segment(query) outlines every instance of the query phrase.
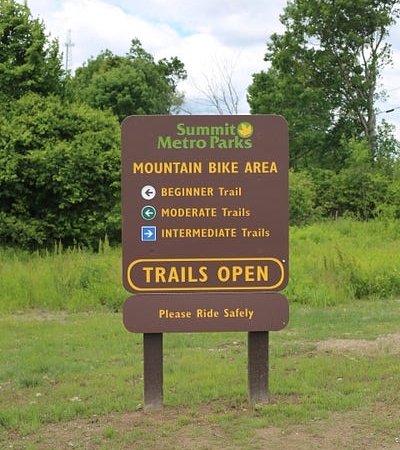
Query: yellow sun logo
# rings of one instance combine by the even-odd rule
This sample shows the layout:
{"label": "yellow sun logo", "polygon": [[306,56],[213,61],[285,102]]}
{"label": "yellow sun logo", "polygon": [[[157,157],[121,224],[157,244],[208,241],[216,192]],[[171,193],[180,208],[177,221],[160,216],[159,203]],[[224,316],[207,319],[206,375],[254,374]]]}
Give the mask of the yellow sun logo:
{"label": "yellow sun logo", "polygon": [[248,138],[252,135],[254,130],[252,124],[248,122],[242,122],[238,125],[237,129],[238,135],[243,138]]}

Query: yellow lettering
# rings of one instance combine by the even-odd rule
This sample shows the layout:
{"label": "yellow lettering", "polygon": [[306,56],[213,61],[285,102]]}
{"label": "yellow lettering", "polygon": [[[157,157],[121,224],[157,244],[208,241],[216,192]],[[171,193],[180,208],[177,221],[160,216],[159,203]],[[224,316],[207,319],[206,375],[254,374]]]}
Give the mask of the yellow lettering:
{"label": "yellow lettering", "polygon": [[150,283],[151,281],[151,272],[152,272],[154,268],[152,267],[143,267],[142,269],[145,273],[145,279],[146,283]]}
{"label": "yellow lettering", "polygon": [[213,207],[206,207],[202,208],[192,207],[184,208],[161,208],[161,217],[176,217],[180,218],[201,217],[217,217],[217,208]]}
{"label": "yellow lettering", "polygon": [[142,268],[145,274],[145,282],[148,283],[196,283],[205,283],[208,279],[207,266],[201,266],[197,268],[190,266],[180,265],[182,266],[172,266],[168,268],[161,266],[150,267],[149,265]]}
{"label": "yellow lettering", "polygon": [[191,311],[173,311],[166,309],[160,309],[158,315],[160,319],[189,319],[193,316],[192,315]]}
{"label": "yellow lettering", "polygon": [[196,312],[196,317],[199,318],[218,318],[219,316],[219,311],[212,309],[208,309],[205,308],[201,309],[197,309]]}
{"label": "yellow lettering", "polygon": [[214,194],[214,189],[211,187],[161,187],[161,197],[180,197],[182,196],[187,197],[212,197]]}
{"label": "yellow lettering", "polygon": [[270,173],[278,173],[277,165],[275,161],[272,161],[270,167]]}
{"label": "yellow lettering", "polygon": [[278,170],[277,165],[275,161],[269,162],[271,161],[247,161],[245,165],[244,172],[245,173],[261,173],[265,174],[274,173],[278,173]]}
{"label": "yellow lettering", "polygon": [[209,173],[238,173],[238,162],[236,161],[220,161],[216,162],[209,162]]}
{"label": "yellow lettering", "polygon": [[196,161],[190,161],[186,162],[178,161],[168,161],[146,162],[133,162],[132,169],[132,174],[183,174],[202,173],[202,162]]}
{"label": "yellow lettering", "polygon": [[269,276],[268,271],[268,265],[261,266],[247,265],[242,266],[236,265],[229,266],[220,266],[217,271],[217,276],[220,282],[225,283],[230,281],[233,282],[243,281],[248,282],[253,282],[268,281]]}

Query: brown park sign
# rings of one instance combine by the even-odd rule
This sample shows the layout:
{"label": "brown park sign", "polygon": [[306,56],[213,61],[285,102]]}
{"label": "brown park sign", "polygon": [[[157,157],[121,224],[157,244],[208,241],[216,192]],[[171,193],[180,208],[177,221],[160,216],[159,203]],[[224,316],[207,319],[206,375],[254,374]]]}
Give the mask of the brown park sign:
{"label": "brown park sign", "polygon": [[289,321],[289,307],[287,299],[281,293],[269,292],[255,292],[250,294],[209,292],[208,293],[178,294],[163,295],[159,294],[137,294],[128,298],[123,305],[123,319],[125,327],[129,331],[139,333],[181,332],[207,332],[266,331],[277,331],[283,329]]}
{"label": "brown park sign", "polygon": [[130,116],[122,123],[122,207],[123,279],[126,290],[137,293],[154,293],[260,291],[280,291],[286,286],[288,279],[288,129],[284,118],[274,115],[252,115],[248,116]]}

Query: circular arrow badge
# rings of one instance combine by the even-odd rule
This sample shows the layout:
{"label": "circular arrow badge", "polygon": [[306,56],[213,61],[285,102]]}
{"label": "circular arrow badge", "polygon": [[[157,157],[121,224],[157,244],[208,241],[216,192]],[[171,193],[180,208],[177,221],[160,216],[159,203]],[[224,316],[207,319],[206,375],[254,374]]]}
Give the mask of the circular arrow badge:
{"label": "circular arrow badge", "polygon": [[156,191],[154,187],[150,185],[145,185],[141,190],[142,199],[143,198],[146,200],[151,200],[155,197],[156,193]]}
{"label": "circular arrow badge", "polygon": [[156,209],[152,206],[146,206],[142,208],[141,213],[142,218],[146,220],[151,220],[155,218],[156,214]]}

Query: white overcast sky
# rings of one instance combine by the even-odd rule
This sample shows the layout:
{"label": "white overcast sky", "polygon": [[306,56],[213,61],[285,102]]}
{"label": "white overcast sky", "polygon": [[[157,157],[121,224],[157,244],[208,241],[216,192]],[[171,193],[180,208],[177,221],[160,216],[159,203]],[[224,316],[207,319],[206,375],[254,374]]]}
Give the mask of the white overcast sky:
{"label": "white overcast sky", "polygon": [[[33,16],[42,19],[51,38],[59,38],[60,48],[64,53],[68,30],[71,30],[72,69],[79,67],[92,56],[96,57],[102,50],[109,49],[115,54],[124,55],[128,52],[132,38],[138,38],[146,51],[153,55],[156,60],[176,56],[183,62],[188,73],[188,80],[179,87],[189,99],[200,96],[195,86],[203,85],[221,65],[232,69],[234,85],[240,97],[239,113],[246,114],[250,110],[246,101],[246,89],[252,83],[252,74],[268,69],[263,59],[266,49],[266,43],[272,33],[284,31],[278,19],[286,4],[285,0],[191,0],[26,0]],[[397,137],[400,137],[400,75],[400,21],[391,31],[389,40],[393,48],[393,66],[385,70],[382,82],[388,98],[378,106],[383,111],[396,108],[393,112],[379,115],[397,126]],[[191,113],[200,113],[204,111],[194,109]]]}

